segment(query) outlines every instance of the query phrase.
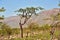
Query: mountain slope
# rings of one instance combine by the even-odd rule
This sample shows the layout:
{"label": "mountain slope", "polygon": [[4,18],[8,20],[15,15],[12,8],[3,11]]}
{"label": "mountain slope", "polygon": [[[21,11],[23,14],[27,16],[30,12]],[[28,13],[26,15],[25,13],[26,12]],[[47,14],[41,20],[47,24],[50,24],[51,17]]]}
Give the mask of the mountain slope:
{"label": "mountain slope", "polygon": [[[51,15],[56,15],[59,11],[60,9],[58,8],[53,8],[55,9],[47,10],[43,11],[38,14],[38,15],[39,16],[33,15],[32,16],[23,27],[25,27],[29,24],[33,22],[40,24],[38,25],[50,24],[51,24],[52,20],[49,19]],[[18,16],[14,16],[6,18],[2,21],[5,23],[11,26],[12,27],[19,27],[19,21],[20,17]],[[45,20],[46,19],[48,20]]]}

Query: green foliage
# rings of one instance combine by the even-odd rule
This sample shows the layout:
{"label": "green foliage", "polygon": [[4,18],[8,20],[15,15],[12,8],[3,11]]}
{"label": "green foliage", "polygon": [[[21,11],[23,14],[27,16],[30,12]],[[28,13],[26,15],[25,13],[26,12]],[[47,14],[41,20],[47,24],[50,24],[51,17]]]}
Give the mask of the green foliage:
{"label": "green foliage", "polygon": [[[0,12],[5,12],[6,9],[3,7],[1,9],[0,7]],[[1,18],[0,16],[0,20],[5,18],[4,17],[3,15]]]}
{"label": "green foliage", "polygon": [[57,37],[60,35],[60,31],[59,30],[55,30],[54,36],[55,35]]}
{"label": "green foliage", "polygon": [[1,28],[0,26],[1,31],[0,29],[0,34],[5,35],[7,35],[18,34],[20,33],[20,29],[18,28],[12,28],[7,25],[2,23]]}
{"label": "green foliage", "polygon": [[58,5],[59,7],[60,5],[60,0]]}
{"label": "green foliage", "polygon": [[40,25],[36,23],[30,23],[32,24],[28,25],[28,29],[32,30],[30,31],[42,30],[48,30],[52,27],[50,25],[46,24],[42,26],[38,26]]}
{"label": "green foliage", "polygon": [[50,25],[46,24],[41,27],[42,30],[46,30],[50,29]]}
{"label": "green foliage", "polygon": [[3,30],[0,30],[0,35],[2,31]]}
{"label": "green foliage", "polygon": [[10,27],[8,25],[4,24],[1,26],[2,34],[3,35],[11,35],[12,31]]}
{"label": "green foliage", "polygon": [[11,40],[37,40],[38,39],[49,40],[50,38],[49,32],[47,32],[40,34],[40,33],[33,36],[30,36],[26,38],[15,38]]}
{"label": "green foliage", "polygon": [[11,38],[13,39],[9,39],[12,40],[22,40],[19,38]]}
{"label": "green foliage", "polygon": [[59,19],[60,21],[60,13],[58,13],[56,17],[58,21]]}
{"label": "green foliage", "polygon": [[20,33],[20,29],[18,28],[12,28],[12,34],[19,34]]}
{"label": "green foliage", "polygon": [[3,6],[1,9],[0,7],[0,12],[4,12],[6,9],[5,10]]}
{"label": "green foliage", "polygon": [[39,30],[39,25],[35,23],[30,23],[32,24],[28,25],[28,29],[29,29],[33,31]]}
{"label": "green foliage", "polygon": [[1,17],[0,16],[0,20],[5,18]]}
{"label": "green foliage", "polygon": [[24,17],[27,16],[26,13],[31,16],[33,14],[37,15],[36,14],[37,10],[43,10],[43,8],[41,7],[26,7],[25,9],[21,8],[14,12],[21,12],[23,14],[20,14]]}
{"label": "green foliage", "polygon": [[[18,16],[20,16],[21,17],[20,22],[19,24],[21,28],[20,27],[21,31],[21,36],[23,39],[23,30],[22,26],[28,21],[28,18],[29,20],[33,13],[34,14],[36,15],[36,10],[40,10],[37,8],[33,7],[29,7],[24,9],[22,8],[21,8],[14,12],[22,12],[22,14]],[[21,19],[24,18],[25,18],[24,21],[24,23],[21,23]],[[34,27],[34,29],[35,29],[35,28]]]}

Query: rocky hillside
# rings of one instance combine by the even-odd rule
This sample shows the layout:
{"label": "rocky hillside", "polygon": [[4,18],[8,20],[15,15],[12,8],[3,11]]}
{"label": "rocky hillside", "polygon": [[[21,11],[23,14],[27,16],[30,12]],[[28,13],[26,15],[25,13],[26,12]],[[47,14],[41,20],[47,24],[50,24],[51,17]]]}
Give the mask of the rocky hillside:
{"label": "rocky hillside", "polygon": [[[38,16],[34,15],[32,15],[32,16],[23,27],[25,27],[29,24],[33,22],[40,24],[38,25],[50,24],[51,24],[52,20],[50,20],[51,16],[52,15],[56,15],[59,11],[60,9],[58,8],[53,8],[55,9],[47,10],[43,11],[38,14]],[[6,18],[2,21],[5,23],[11,26],[12,27],[19,27],[19,21],[20,17],[18,16],[14,16]],[[22,21],[23,23],[23,20]]]}

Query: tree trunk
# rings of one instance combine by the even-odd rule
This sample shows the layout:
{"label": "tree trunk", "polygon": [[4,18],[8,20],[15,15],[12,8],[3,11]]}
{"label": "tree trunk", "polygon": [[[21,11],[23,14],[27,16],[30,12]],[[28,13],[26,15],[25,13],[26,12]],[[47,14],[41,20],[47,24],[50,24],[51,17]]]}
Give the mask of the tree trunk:
{"label": "tree trunk", "polygon": [[22,25],[23,24],[19,23],[21,32],[21,38],[23,38],[23,30]]}
{"label": "tree trunk", "polygon": [[53,40],[55,29],[55,27],[52,27],[50,32],[51,36],[51,40]]}
{"label": "tree trunk", "polygon": [[51,40],[53,40],[53,35],[51,35]]}

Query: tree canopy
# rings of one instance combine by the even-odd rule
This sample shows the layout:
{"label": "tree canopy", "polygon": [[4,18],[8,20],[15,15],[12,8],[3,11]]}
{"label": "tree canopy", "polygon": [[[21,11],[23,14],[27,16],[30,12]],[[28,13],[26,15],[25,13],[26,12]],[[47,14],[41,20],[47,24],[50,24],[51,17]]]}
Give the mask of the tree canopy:
{"label": "tree canopy", "polygon": [[4,12],[6,10],[3,6],[1,9],[0,7],[0,12]]}

